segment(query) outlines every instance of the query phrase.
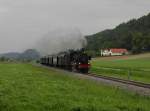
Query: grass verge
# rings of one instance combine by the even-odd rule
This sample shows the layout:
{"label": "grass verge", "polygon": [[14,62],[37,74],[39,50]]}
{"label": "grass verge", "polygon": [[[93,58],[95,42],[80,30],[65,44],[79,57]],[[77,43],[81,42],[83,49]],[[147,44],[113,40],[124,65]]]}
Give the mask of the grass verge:
{"label": "grass verge", "polygon": [[78,77],[75,77],[71,75],[58,72],[44,68],[35,67],[29,64],[13,63],[0,63],[0,111],[149,111],[150,97],[146,96],[142,96],[137,94],[121,90],[116,87],[114,87],[103,85],[91,80],[82,79]]}

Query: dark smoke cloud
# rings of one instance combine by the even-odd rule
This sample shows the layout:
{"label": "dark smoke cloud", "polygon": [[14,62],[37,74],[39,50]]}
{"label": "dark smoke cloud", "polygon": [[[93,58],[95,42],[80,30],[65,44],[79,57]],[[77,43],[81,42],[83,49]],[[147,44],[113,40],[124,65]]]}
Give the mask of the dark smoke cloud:
{"label": "dark smoke cloud", "polygon": [[58,29],[54,31],[51,31],[39,40],[36,48],[42,55],[53,54],[60,53],[58,52],[66,51],[70,49],[74,49],[74,50],[83,48],[86,44],[87,43],[86,40],[79,30],[75,28],[68,28],[62,29],[63,28],[59,29]]}

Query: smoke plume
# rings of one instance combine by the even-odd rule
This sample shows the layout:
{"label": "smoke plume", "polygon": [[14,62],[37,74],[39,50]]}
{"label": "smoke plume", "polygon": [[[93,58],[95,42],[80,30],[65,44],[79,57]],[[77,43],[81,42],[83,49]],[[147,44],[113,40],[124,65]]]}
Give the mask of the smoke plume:
{"label": "smoke plume", "polygon": [[74,28],[70,28],[68,29],[58,29],[54,31],[51,31],[48,33],[38,41],[37,47],[36,49],[43,55],[47,55],[47,54],[51,55],[52,54],[56,54],[60,52],[69,50],[70,49],[77,50],[75,49],[80,49],[84,47],[85,47],[86,43],[87,43],[86,40],[79,30]]}

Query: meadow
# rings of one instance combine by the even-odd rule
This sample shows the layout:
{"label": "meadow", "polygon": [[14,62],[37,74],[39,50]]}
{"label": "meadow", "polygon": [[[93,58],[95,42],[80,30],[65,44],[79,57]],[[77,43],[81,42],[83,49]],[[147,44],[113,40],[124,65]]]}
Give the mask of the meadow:
{"label": "meadow", "polygon": [[123,90],[113,86],[109,86],[90,80],[78,77],[70,74],[63,71],[62,72],[37,66],[34,66],[30,64],[16,63],[0,63],[0,111],[149,111],[150,97],[141,95],[131,92]]}
{"label": "meadow", "polygon": [[146,54],[135,55],[129,56],[107,57],[101,57],[93,59],[92,64],[91,72],[94,73],[102,75],[104,75],[108,76],[121,78],[126,79],[137,81],[148,83],[150,83],[150,54],[148,53]]}

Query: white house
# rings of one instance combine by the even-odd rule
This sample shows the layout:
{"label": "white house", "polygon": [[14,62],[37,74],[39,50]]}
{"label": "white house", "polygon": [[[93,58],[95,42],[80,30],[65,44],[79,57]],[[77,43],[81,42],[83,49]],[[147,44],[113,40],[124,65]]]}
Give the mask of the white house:
{"label": "white house", "polygon": [[128,53],[127,49],[117,48],[112,48],[110,49],[102,49],[101,52],[101,56],[119,56],[128,54]]}

